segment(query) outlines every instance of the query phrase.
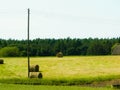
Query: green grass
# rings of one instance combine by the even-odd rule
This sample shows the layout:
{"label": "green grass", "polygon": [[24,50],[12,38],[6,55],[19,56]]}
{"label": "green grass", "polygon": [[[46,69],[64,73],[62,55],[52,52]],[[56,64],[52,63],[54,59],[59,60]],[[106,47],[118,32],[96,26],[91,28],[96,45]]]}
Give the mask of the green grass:
{"label": "green grass", "polygon": [[101,87],[97,88],[98,87],[87,87],[73,86],[42,86],[44,85],[40,86],[26,85],[15,85],[9,84],[11,85],[7,84],[1,84],[0,87],[1,90],[114,90],[112,88],[104,87],[105,88]]}
{"label": "green grass", "polygon": [[5,63],[6,64],[0,65],[0,82],[7,83],[27,83],[31,84],[38,83],[44,85],[73,85],[88,84],[90,83],[102,81],[116,79],[120,78],[120,56],[71,56],[67,57],[67,56],[62,58],[52,57],[33,57],[30,59],[31,63],[31,65],[36,65],[37,63],[40,67],[40,71],[42,71],[43,77],[44,78],[40,80],[36,79],[32,79],[32,80],[27,79],[27,58],[3,58]]}

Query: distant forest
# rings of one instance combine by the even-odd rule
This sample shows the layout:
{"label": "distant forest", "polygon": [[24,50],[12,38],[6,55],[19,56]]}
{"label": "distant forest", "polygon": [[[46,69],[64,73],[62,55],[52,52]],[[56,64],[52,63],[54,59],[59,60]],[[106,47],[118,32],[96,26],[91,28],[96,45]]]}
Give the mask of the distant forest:
{"label": "distant forest", "polygon": [[[41,39],[40,38],[36,39],[30,40],[30,56],[55,56],[58,52],[62,52],[64,56],[77,55],[110,55],[111,53],[111,49],[116,43],[120,43],[120,38],[102,39],[95,38],[93,39],[94,38],[77,39],[76,38],[74,39],[69,38],[63,39]],[[0,39],[0,56],[27,56],[27,40],[18,40],[10,39],[6,40],[4,39]],[[13,50],[10,48],[14,48],[13,54],[12,55],[10,51],[10,54],[8,55],[5,53],[7,52],[8,54],[10,50],[11,51]]]}

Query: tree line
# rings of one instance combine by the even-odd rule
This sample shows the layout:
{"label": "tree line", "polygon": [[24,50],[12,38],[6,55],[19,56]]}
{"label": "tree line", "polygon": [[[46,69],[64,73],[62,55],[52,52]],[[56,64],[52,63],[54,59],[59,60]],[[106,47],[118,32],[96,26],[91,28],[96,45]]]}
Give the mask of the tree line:
{"label": "tree line", "polygon": [[[104,39],[92,38],[88,38],[80,39],[76,38],[72,39],[68,37],[69,38],[63,39],[42,39],[38,38],[36,39],[30,40],[30,56],[55,56],[58,52],[62,52],[64,56],[75,55],[110,55],[111,53],[111,49],[114,44],[119,43],[120,43],[120,38],[114,38],[108,39],[110,38]],[[0,56],[27,56],[27,40],[18,40],[10,39],[6,40],[4,39],[0,39]]]}

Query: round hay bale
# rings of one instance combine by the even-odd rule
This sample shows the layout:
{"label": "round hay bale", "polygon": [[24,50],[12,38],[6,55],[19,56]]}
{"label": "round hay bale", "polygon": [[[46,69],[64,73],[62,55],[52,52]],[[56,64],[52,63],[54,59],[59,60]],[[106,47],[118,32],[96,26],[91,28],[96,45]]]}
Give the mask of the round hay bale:
{"label": "round hay bale", "polygon": [[41,72],[31,72],[30,74],[30,78],[42,78],[43,76]]}
{"label": "round hay bale", "polygon": [[0,64],[4,64],[4,60],[2,59],[0,59]]}
{"label": "round hay bale", "polygon": [[43,77],[42,73],[39,73],[38,76],[38,78],[42,78]]}
{"label": "round hay bale", "polygon": [[35,65],[35,72],[39,72],[39,65]]}
{"label": "round hay bale", "polygon": [[30,65],[30,70],[28,71],[33,72],[39,72],[39,65],[32,65],[31,67]]}
{"label": "round hay bale", "polygon": [[63,53],[62,52],[58,52],[56,55],[57,57],[62,58],[63,57]]}
{"label": "round hay bale", "polygon": [[111,86],[113,86],[113,88],[120,89],[120,84],[115,84]]}

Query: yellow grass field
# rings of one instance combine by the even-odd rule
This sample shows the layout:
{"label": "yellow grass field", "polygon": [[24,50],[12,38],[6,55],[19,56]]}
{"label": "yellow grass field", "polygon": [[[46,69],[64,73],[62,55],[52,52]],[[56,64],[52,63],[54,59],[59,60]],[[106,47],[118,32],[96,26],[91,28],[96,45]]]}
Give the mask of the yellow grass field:
{"label": "yellow grass field", "polygon": [[[111,76],[117,76],[114,78],[120,78],[120,56],[67,56],[62,58],[52,57],[30,57],[31,65],[36,65],[36,64],[40,66],[40,71],[42,71],[43,77],[43,78],[48,79],[73,79],[90,78],[98,77]],[[24,58],[17,57],[19,58],[3,58],[5,63],[6,64],[0,65],[0,79],[18,78],[27,78],[28,73],[27,58],[23,57]]]}

